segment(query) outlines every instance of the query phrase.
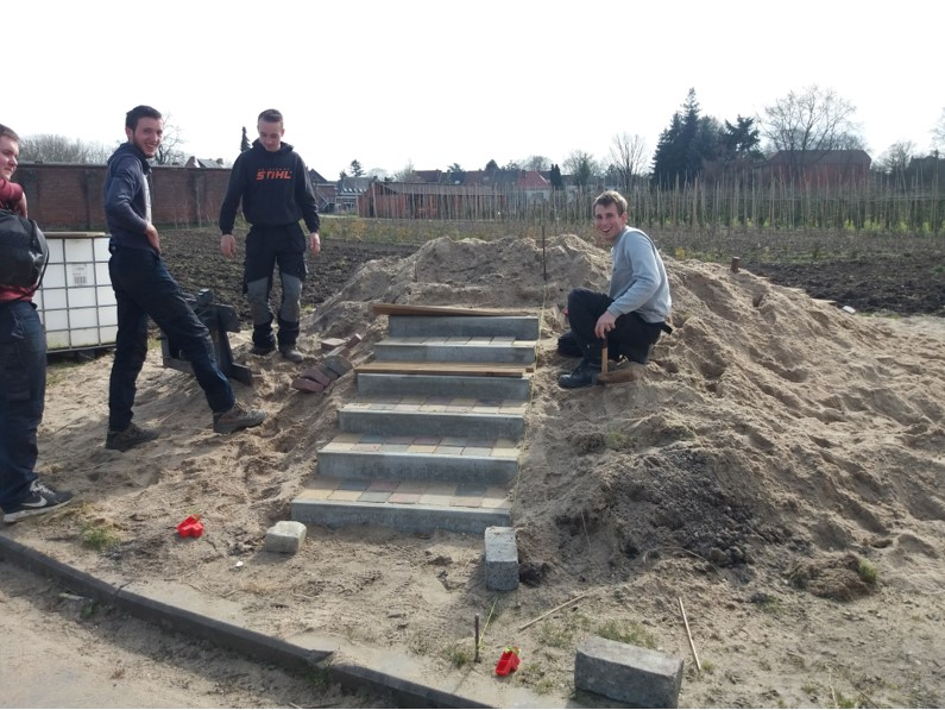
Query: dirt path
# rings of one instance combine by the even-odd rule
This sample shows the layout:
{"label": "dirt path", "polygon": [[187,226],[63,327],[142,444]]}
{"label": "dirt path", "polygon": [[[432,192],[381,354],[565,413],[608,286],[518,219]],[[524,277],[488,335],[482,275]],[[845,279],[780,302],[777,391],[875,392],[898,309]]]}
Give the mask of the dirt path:
{"label": "dirt path", "polygon": [[306,676],[294,675],[147,624],[113,608],[94,604],[10,563],[0,562],[0,679],[4,707],[132,708],[137,707],[193,708],[264,707],[387,707],[388,703],[376,698],[342,692],[315,672]]}

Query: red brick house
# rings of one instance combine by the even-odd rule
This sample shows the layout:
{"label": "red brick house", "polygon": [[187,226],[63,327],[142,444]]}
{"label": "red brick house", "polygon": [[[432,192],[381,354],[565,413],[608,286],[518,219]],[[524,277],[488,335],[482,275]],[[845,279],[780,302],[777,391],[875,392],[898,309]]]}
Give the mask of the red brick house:
{"label": "red brick house", "polygon": [[819,188],[868,184],[871,162],[870,156],[864,150],[823,150],[819,151],[777,151],[761,168],[766,181],[775,180]]}

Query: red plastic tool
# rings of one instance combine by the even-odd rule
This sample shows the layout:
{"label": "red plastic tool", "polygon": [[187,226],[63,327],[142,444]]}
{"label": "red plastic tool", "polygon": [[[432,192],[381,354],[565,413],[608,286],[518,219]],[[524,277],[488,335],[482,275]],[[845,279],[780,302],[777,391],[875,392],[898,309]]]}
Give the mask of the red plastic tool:
{"label": "red plastic tool", "polygon": [[194,515],[188,517],[177,526],[177,529],[181,537],[200,537],[204,531],[204,526],[200,519],[200,515]]}
{"label": "red plastic tool", "polygon": [[500,658],[496,666],[495,671],[496,675],[501,676],[507,676],[512,672],[516,671],[520,663],[519,648],[514,646],[510,646],[505,649]]}

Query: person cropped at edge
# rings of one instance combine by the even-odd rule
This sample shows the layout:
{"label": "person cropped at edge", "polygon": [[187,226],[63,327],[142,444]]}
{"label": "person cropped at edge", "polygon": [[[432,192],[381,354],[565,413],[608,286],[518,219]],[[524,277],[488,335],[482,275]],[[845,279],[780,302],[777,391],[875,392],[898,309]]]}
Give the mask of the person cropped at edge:
{"label": "person cropped at edge", "polygon": [[[43,513],[69,502],[73,495],[66,491],[57,491],[39,481],[35,468],[38,457],[38,428],[43,418],[46,380],[46,339],[42,324],[32,299],[36,288],[0,284],[0,505],[5,523],[14,523],[22,518]],[[22,186],[9,181],[18,166],[19,138],[13,130],[0,123],[0,208],[28,217],[27,201]]]}
{"label": "person cropped at edge", "polygon": [[593,384],[601,370],[603,340],[607,340],[609,356],[623,355],[629,360],[643,364],[647,362],[651,348],[662,332],[672,332],[667,322],[672,303],[665,266],[654,243],[643,231],[627,226],[627,201],[617,191],[605,191],[594,202],[595,228],[602,241],[611,245],[612,271],[609,292],[605,294],[582,288],[571,290],[568,299],[568,315],[570,330],[559,339],[559,354],[583,358],[573,373],[559,376],[559,386],[566,388],[578,388]]}
{"label": "person cropped at edge", "polygon": [[226,257],[236,256],[236,244],[233,232],[237,211],[241,201],[243,214],[251,226],[247,236],[243,287],[249,304],[254,327],[252,353],[267,356],[277,348],[272,326],[273,314],[270,302],[274,267],[278,264],[282,290],[282,296],[278,316],[278,348],[283,357],[293,362],[300,362],[305,358],[297,348],[300,326],[302,286],[306,275],[305,252],[305,236],[298,222],[303,219],[309,231],[309,245],[314,257],[320,253],[319,219],[315,194],[304,162],[291,145],[282,141],[284,133],[283,115],[275,109],[268,109],[259,114],[257,125],[259,138],[237,158],[232,169],[227,191],[220,210],[221,250]]}
{"label": "person cropped at edge", "polygon": [[158,431],[141,427],[132,422],[137,378],[145,362],[148,344],[148,316],[152,318],[170,340],[177,344],[188,361],[213,413],[213,429],[218,433],[228,433],[261,424],[267,415],[263,410],[245,408],[237,401],[227,378],[218,367],[208,329],[196,315],[181,289],[169,273],[161,256],[160,236],[151,218],[151,168],[148,162],[156,153],[163,134],[163,120],[160,112],[148,106],[138,106],[127,113],[125,128],[127,139],[108,160],[104,186],[104,208],[110,239],[109,272],[117,303],[118,323],[114,361],[109,383],[109,424],[105,448],[123,451],[157,438]]}

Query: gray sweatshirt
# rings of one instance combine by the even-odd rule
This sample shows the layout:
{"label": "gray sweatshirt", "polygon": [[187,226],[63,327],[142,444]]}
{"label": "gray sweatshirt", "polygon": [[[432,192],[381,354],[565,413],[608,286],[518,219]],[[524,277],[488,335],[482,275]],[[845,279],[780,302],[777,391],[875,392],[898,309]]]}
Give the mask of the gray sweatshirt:
{"label": "gray sweatshirt", "polygon": [[656,247],[646,233],[634,228],[625,227],[623,232],[617,237],[612,246],[612,273],[609,294],[614,301],[607,310],[617,316],[637,311],[644,320],[650,323],[664,322],[669,316],[672,303],[665,267]]}

